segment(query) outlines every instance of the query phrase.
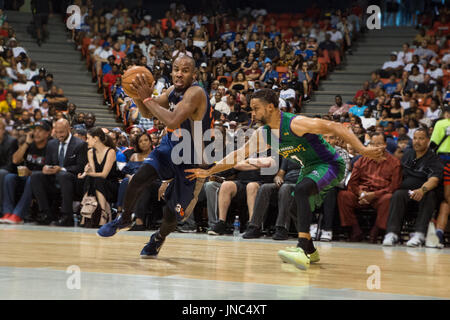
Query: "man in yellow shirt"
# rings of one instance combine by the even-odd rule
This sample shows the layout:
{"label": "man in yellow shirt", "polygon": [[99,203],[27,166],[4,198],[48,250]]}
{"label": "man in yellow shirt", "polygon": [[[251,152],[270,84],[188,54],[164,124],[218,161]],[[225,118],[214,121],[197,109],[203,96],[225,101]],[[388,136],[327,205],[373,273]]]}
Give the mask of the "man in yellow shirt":
{"label": "man in yellow shirt", "polygon": [[449,140],[450,132],[450,105],[444,108],[444,118],[436,122],[431,139],[430,147],[436,151],[444,165],[443,181],[444,189],[444,201],[442,202],[440,207],[436,225],[436,234],[439,238],[441,247],[443,246],[444,238],[444,231],[446,227],[450,210],[450,138]]}
{"label": "man in yellow shirt", "polygon": [[5,114],[11,111],[16,108],[16,99],[14,99],[13,94],[10,92],[9,91],[6,95],[6,99],[0,102],[0,113]]}

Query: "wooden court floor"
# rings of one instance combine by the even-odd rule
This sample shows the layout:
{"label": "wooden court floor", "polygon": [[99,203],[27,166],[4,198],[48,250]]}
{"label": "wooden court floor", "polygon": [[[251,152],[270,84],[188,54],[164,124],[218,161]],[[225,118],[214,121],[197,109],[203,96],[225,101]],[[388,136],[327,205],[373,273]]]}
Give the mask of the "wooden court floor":
{"label": "wooden court floor", "polygon": [[[175,233],[168,237],[157,259],[147,260],[140,259],[139,253],[152,232],[139,233],[123,232],[112,238],[103,239],[97,236],[93,230],[83,230],[71,228],[50,228],[46,229],[21,226],[0,226],[0,267],[33,269],[64,270],[71,265],[77,265],[82,272],[110,274],[155,276],[163,278],[173,276],[194,280],[205,280],[299,287],[303,286],[327,289],[343,289],[415,296],[424,296],[450,299],[450,250],[399,247],[391,248],[368,244],[354,245],[339,242],[325,243],[317,243],[321,258],[319,263],[311,266],[308,271],[301,271],[290,265],[281,263],[277,255],[277,251],[286,247],[295,245],[295,241],[279,242],[269,240],[257,241],[200,235],[192,237]],[[372,273],[367,273],[369,265],[379,269],[379,289],[368,288],[368,280]]]}

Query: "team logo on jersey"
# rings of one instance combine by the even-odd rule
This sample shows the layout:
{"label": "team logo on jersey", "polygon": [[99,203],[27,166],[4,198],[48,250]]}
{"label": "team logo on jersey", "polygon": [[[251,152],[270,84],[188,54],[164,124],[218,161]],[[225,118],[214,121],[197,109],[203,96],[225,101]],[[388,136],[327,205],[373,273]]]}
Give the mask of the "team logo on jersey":
{"label": "team logo on jersey", "polygon": [[317,177],[320,177],[320,175],[317,170],[315,170],[311,172],[311,174]]}
{"label": "team logo on jersey", "polygon": [[178,204],[175,206],[175,210],[182,218],[184,215],[184,210],[180,204]]}

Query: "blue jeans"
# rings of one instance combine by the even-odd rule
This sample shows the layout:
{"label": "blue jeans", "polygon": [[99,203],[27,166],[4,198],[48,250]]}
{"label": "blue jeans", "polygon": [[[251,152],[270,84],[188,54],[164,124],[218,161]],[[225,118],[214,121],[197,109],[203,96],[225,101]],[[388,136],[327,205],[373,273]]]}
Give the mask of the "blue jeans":
{"label": "blue jeans", "polygon": [[[4,191],[3,208],[5,213],[12,213],[18,216],[23,219],[28,214],[32,199],[31,178],[30,176],[26,177],[20,177],[16,174],[11,173],[6,175],[4,179],[3,187]],[[24,190],[19,202],[15,205],[15,200],[16,188],[23,188]]]}

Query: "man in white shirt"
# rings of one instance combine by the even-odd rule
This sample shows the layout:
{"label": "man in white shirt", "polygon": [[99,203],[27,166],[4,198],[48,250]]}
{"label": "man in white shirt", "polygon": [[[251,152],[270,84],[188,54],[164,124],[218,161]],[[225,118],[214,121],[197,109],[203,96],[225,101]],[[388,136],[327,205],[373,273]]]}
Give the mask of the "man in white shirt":
{"label": "man in white shirt", "polygon": [[436,83],[436,82],[441,80],[443,76],[443,72],[441,68],[438,68],[439,64],[435,61],[434,60],[430,62],[430,69],[427,70],[426,74],[429,74],[431,77],[431,83]]}
{"label": "man in white shirt", "polygon": [[216,103],[215,108],[215,110],[228,116],[230,114],[231,110],[229,105],[228,104],[228,96],[223,96],[221,99],[221,101]]}
{"label": "man in white shirt", "polygon": [[14,58],[16,58],[21,54],[19,53],[25,52],[23,53],[27,54],[26,50],[22,47],[19,47],[18,48],[16,39],[13,37],[14,38],[10,38],[10,39],[8,42],[9,47],[12,49]]}
{"label": "man in white shirt", "polygon": [[331,38],[330,40],[334,42],[339,46],[341,47],[343,39],[343,37],[342,33],[338,30],[337,30],[336,26],[332,26],[332,30],[327,32],[329,35],[330,33]]}
{"label": "man in white shirt", "polygon": [[425,115],[424,117],[429,119],[433,121],[438,119],[441,117],[442,111],[439,107],[439,105],[440,103],[438,98],[434,97],[433,97],[430,104],[430,107],[426,110]]}
{"label": "man in white shirt", "polygon": [[372,113],[370,108],[366,108],[364,111],[363,115],[364,116],[360,117],[362,124],[363,128],[367,130],[369,128],[373,126],[375,127],[377,122],[376,118],[372,116]]}
{"label": "man in white shirt", "polygon": [[187,20],[186,13],[184,12],[182,12],[180,17],[181,18],[177,20],[175,25],[179,32],[182,32],[185,28],[186,30],[187,24],[190,22]]}
{"label": "man in white shirt", "polygon": [[35,109],[39,109],[39,105],[38,101],[34,99],[34,97],[32,93],[28,93],[26,97],[27,98],[23,100],[23,108],[31,113],[33,113]]}
{"label": "man in white shirt", "polygon": [[412,62],[406,65],[404,69],[406,71],[411,72],[413,66],[417,66],[419,69],[419,73],[424,73],[424,67],[419,63],[420,61],[419,56],[414,54],[412,58]]}
{"label": "man in white shirt", "polygon": [[412,52],[410,52],[410,48],[409,43],[404,43],[402,47],[403,50],[397,54],[397,60],[402,62],[405,66],[406,65],[412,61]]}
{"label": "man in white shirt", "polygon": [[228,47],[227,43],[225,42],[223,42],[220,48],[213,53],[212,57],[216,59],[220,59],[221,58],[225,55],[225,56],[230,57],[232,56],[232,52],[231,51]]}
{"label": "man in white shirt", "polygon": [[294,104],[295,100],[296,94],[294,89],[288,87],[288,81],[285,79],[281,81],[281,83],[280,98],[285,101],[290,103],[291,107]]}
{"label": "man in white shirt", "polygon": [[94,57],[96,65],[97,75],[101,75],[102,64],[104,63],[108,63],[108,60],[107,60],[109,56],[114,55],[114,53],[109,42],[104,42],[101,49],[97,48],[94,52]]}
{"label": "man in white shirt", "polygon": [[391,52],[390,59],[390,61],[385,62],[382,67],[382,71],[383,69],[386,73],[386,76],[384,77],[389,77],[391,74],[401,72],[403,69],[404,65],[402,61],[397,60],[397,52],[393,51],[395,52]]}
{"label": "man in white shirt", "polygon": [[35,83],[31,81],[27,81],[26,78],[25,74],[20,74],[20,72],[17,76],[18,78],[18,82],[13,85],[13,90],[18,96],[22,96],[23,97],[34,85],[35,87]]}

